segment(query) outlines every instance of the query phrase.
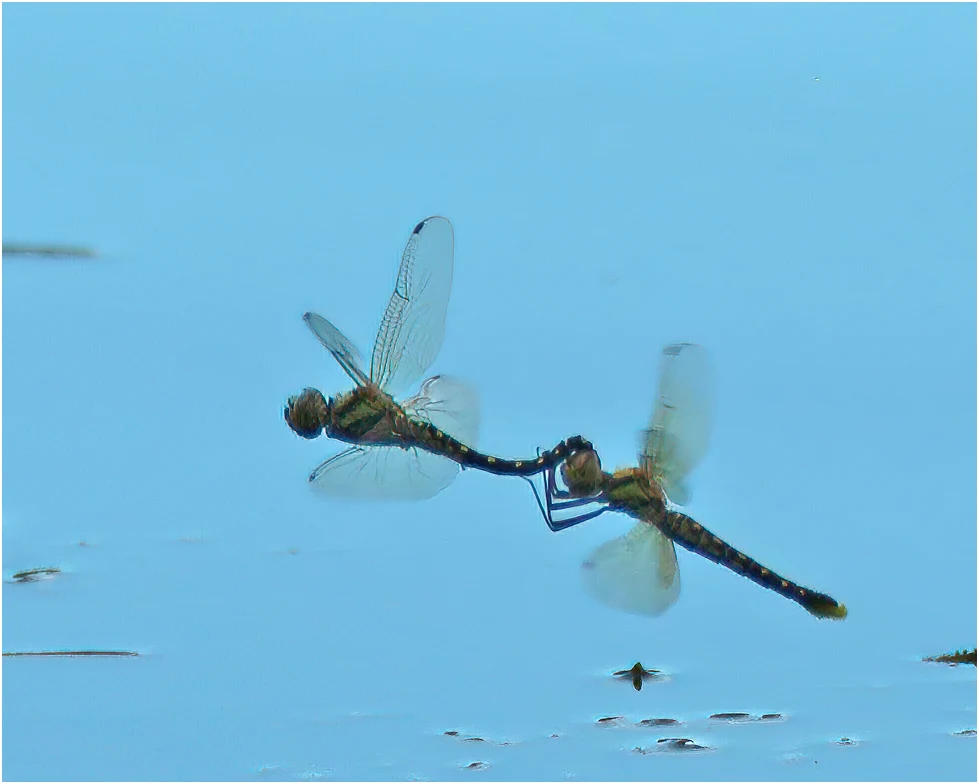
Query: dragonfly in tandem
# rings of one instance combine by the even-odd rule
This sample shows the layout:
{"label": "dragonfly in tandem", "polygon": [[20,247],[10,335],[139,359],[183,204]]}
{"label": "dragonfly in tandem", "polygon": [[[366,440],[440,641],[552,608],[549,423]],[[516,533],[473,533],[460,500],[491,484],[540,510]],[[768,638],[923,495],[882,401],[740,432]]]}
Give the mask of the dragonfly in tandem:
{"label": "dragonfly in tandem", "polygon": [[680,584],[675,544],[699,554],[795,602],[819,618],[844,619],[848,610],[833,598],[787,580],[720,539],[674,506],[688,503],[687,476],[701,460],[707,448],[710,426],[710,365],[705,348],[684,343],[667,346],[662,353],[657,398],[648,430],[644,430],[638,467],[620,469],[611,474],[603,471],[597,452],[589,446],[575,451],[559,466],[564,488],[559,487],[553,465],[546,470],[544,501],[529,478],[540,508],[551,530],[560,531],[609,511],[622,512],[640,521],[626,534],[600,545],[582,565],[586,588],[603,603],[629,612],[659,616],[678,599]]}
{"label": "dragonfly in tandem", "polygon": [[289,399],[284,410],[285,421],[297,435],[310,439],[323,435],[352,444],[349,448],[325,460],[312,471],[308,480],[316,488],[332,496],[404,498],[431,498],[450,483],[462,466],[504,475],[531,476],[559,462],[576,449],[591,449],[591,443],[578,435],[561,442],[553,449],[526,460],[504,460],[474,450],[479,421],[478,395],[462,381],[440,374],[424,380],[418,394],[399,402],[394,399],[424,376],[442,345],[453,269],[454,236],[450,221],[433,215],[415,226],[403,252],[396,284],[378,330],[368,372],[355,346],[329,320],[308,311],[303,318],[308,327],[354,382],[355,388],[328,399],[312,387]]}

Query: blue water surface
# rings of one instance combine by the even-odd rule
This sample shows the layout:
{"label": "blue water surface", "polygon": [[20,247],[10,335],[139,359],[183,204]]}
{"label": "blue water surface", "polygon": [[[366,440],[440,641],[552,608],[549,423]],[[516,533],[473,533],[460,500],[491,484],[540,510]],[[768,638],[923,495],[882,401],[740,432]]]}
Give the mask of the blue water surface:
{"label": "blue water surface", "polygon": [[[3,660],[3,778],[26,780],[565,780],[976,780],[976,701],[976,669],[921,663],[922,657],[976,644],[976,10],[974,5],[43,5],[3,8],[3,241],[84,243],[99,249],[97,261],[3,260],[3,650],[129,649],[140,657]],[[412,503],[327,501],[308,490],[306,474],[339,445],[298,439],[281,420],[285,398],[311,384],[332,395],[351,383],[300,321],[306,309],[327,315],[368,355],[410,228],[430,213],[448,215],[456,229],[455,274],[444,345],[430,372],[457,374],[481,392],[481,449],[520,458],[578,432],[593,440],[608,467],[631,465],[652,405],[660,346],[683,339],[707,345],[717,370],[711,449],[693,477],[690,515],[767,566],[847,604],[845,622],[818,621],[794,604],[684,550],[679,553],[683,593],[660,619],[629,616],[594,602],[581,586],[579,563],[630,522],[610,514],[558,535],[547,530],[524,482],[467,471],[433,500]],[[664,673],[639,691],[609,674],[639,661]],[[55,579],[15,584],[15,571],[57,565]],[[782,714],[778,721],[710,720],[730,711]],[[646,718],[675,718],[674,726],[639,726]]]}

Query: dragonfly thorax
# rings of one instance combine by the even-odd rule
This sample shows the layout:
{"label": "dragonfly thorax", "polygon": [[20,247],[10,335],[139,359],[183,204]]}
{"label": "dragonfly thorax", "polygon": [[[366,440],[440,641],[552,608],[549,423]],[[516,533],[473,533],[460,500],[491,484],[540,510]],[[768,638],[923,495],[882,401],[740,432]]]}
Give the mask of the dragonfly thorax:
{"label": "dragonfly thorax", "polygon": [[606,493],[612,506],[651,522],[663,519],[666,513],[666,497],[658,481],[642,469],[634,467],[616,470],[609,484]]}
{"label": "dragonfly thorax", "polygon": [[399,420],[404,420],[404,412],[391,396],[373,386],[363,386],[330,399],[328,406],[328,420],[325,425],[327,434],[333,438],[357,444],[401,444],[401,439],[397,436]]}
{"label": "dragonfly thorax", "polygon": [[297,435],[309,439],[317,438],[326,426],[329,416],[329,405],[323,395],[318,390],[311,388],[306,388],[298,395],[290,397],[284,410],[284,418],[288,425]]}

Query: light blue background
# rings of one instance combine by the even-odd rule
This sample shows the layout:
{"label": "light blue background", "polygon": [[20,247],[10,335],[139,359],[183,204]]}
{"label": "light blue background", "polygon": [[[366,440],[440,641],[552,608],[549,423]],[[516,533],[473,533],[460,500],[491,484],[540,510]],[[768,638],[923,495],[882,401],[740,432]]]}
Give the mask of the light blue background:
{"label": "light blue background", "polygon": [[[49,583],[3,586],[3,650],[130,647],[148,655],[132,660],[8,660],[2,665],[5,779],[487,778],[502,779],[975,779],[975,740],[951,734],[976,725],[975,670],[918,663],[920,657],[976,644],[976,13],[974,5],[483,6],[5,6],[3,16],[3,240],[90,243],[103,255],[97,262],[3,261],[3,572],[56,564],[66,573]],[[308,384],[334,394],[350,382],[299,320],[309,308],[328,316],[368,354],[410,228],[433,212],[450,216],[456,231],[456,268],[445,343],[431,371],[461,375],[481,391],[484,451],[518,458],[578,432],[594,440],[608,466],[635,463],[636,435],[650,411],[660,346],[680,339],[706,344],[718,369],[712,449],[695,476],[691,515],[768,566],[847,603],[851,617],[834,625],[684,550],[681,600],[661,619],[632,618],[594,603],[579,584],[578,565],[596,545],[630,526],[611,515],[557,536],[545,529],[524,483],[468,471],[431,502],[331,504],[308,491],[305,474],[337,445],[297,440],[280,418],[284,399]],[[628,750],[676,733],[717,749],[711,754],[633,755]],[[605,676],[638,660],[671,676],[638,692]],[[675,732],[593,727],[606,715],[684,719]],[[716,711],[783,712],[783,724],[718,725],[705,719]],[[441,734],[453,729],[514,745],[467,743]],[[492,766],[483,774],[459,768],[477,759]]]}

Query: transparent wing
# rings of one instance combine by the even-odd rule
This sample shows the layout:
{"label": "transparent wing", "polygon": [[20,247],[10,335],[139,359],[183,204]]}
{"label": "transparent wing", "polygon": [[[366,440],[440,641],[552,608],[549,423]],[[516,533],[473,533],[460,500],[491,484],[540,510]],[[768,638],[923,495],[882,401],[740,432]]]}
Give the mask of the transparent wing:
{"label": "transparent wing", "polygon": [[651,616],[659,615],[675,603],[680,591],[680,581],[674,543],[654,526],[640,521],[627,534],[600,545],[582,565],[582,577],[588,591],[602,603],[627,612]]}
{"label": "transparent wing", "polygon": [[[331,496],[385,499],[421,499],[434,496],[451,483],[461,468],[457,463],[421,449],[367,445],[352,447],[332,457],[314,469],[309,478],[316,489]],[[437,376],[424,381],[419,394],[402,403],[409,416],[426,421],[471,446],[475,444],[479,425],[479,402],[476,392],[460,380],[445,376]]]}
{"label": "transparent wing", "polygon": [[370,379],[390,394],[397,395],[421,378],[437,355],[443,340],[447,305],[451,287],[454,237],[451,224],[445,217],[433,216],[416,225],[404,250],[395,288],[378,331],[371,360]]}
{"label": "transparent wing", "polygon": [[475,448],[479,430],[480,418],[480,407],[478,395],[475,390],[463,382],[450,376],[440,375],[427,379],[423,384],[419,394],[402,402],[408,416],[428,422],[471,447]]}
{"label": "transparent wing", "polygon": [[314,313],[306,312],[303,317],[304,321],[322,345],[330,351],[341,366],[354,381],[357,385],[364,386],[368,384],[368,378],[362,369],[363,361],[355,346],[334,326],[328,320]]}
{"label": "transparent wing", "polygon": [[317,491],[333,497],[403,500],[414,500],[432,497],[450,484],[460,469],[459,464],[416,448],[406,450],[399,447],[377,446],[354,446],[330,458],[315,468],[309,476],[309,481]]}
{"label": "transparent wing", "polygon": [[712,370],[706,349],[694,344],[682,343],[666,346],[662,354],[657,400],[648,431],[644,431],[642,454],[645,469],[659,481],[669,499],[681,506],[689,501],[690,494],[684,480],[705,454],[709,439],[711,422]]}

